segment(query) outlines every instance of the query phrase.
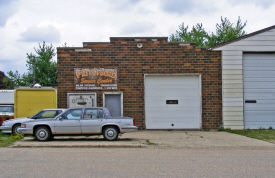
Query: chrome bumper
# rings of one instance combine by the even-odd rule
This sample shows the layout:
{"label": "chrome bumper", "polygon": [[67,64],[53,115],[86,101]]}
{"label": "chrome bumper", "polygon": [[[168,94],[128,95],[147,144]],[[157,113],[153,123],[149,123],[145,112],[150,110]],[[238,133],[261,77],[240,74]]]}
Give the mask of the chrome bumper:
{"label": "chrome bumper", "polygon": [[7,134],[12,133],[12,128],[9,126],[0,126],[0,131],[1,129],[2,133],[9,133]]}
{"label": "chrome bumper", "polygon": [[132,132],[133,132],[137,131],[138,127],[136,126],[125,126],[127,127],[122,127],[121,129],[121,133]]}

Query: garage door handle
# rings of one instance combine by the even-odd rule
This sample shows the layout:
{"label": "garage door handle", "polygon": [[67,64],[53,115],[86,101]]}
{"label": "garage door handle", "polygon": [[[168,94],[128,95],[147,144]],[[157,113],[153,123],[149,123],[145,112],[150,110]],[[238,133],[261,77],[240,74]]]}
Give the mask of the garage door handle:
{"label": "garage door handle", "polygon": [[257,103],[257,101],[255,100],[245,100],[245,103]]}

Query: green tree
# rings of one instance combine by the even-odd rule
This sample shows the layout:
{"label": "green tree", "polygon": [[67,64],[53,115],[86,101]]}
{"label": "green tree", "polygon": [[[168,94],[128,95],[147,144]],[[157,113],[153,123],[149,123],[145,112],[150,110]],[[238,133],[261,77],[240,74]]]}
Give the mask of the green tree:
{"label": "green tree", "polygon": [[28,75],[24,73],[25,74],[21,75],[16,71],[14,72],[10,71],[7,73],[9,77],[5,77],[4,76],[3,81],[7,87],[7,89],[14,89],[15,86],[26,86],[30,85],[29,80],[30,80]]}
{"label": "green tree", "polygon": [[189,42],[193,41],[196,42],[196,46],[203,46],[212,47],[217,45],[228,41],[242,36],[246,34],[245,30],[244,32],[244,27],[246,26],[246,22],[242,23],[242,22],[239,16],[235,27],[234,24],[229,21],[229,19],[225,18],[223,19],[221,16],[221,22],[220,24],[216,23],[216,33],[210,32],[208,34],[199,22],[197,25],[192,27],[192,28],[189,32],[188,27],[189,26],[184,26],[184,23],[181,24],[175,34],[172,34],[169,39],[169,41],[176,42]]}
{"label": "green tree", "polygon": [[6,89],[7,87],[8,86],[4,83],[3,79],[6,77],[7,77],[4,72],[0,71],[0,89]]}
{"label": "green tree", "polygon": [[[57,84],[57,76],[56,63],[53,59],[53,58],[56,54],[55,50],[51,43],[49,47],[44,41],[43,44],[39,44],[39,48],[38,49],[34,48],[36,54],[31,54],[33,53],[28,54],[27,52],[27,63],[26,65],[30,71],[34,69],[33,68],[34,66],[35,79],[35,83],[39,83],[42,86],[56,86]],[[31,77],[27,78],[30,79],[30,78]],[[31,75],[33,74],[28,74]]]}
{"label": "green tree", "polygon": [[22,75],[19,74],[18,71],[14,72],[11,71],[7,72],[8,76],[3,79],[4,83],[11,88],[14,88],[14,86],[29,86],[33,84],[33,74],[31,74],[31,71],[34,71],[35,77],[35,83],[39,83],[42,86],[56,86],[57,84],[57,76],[56,63],[53,59],[53,58],[56,54],[55,50],[52,44],[48,46],[44,41],[42,45],[39,42],[39,47],[38,49],[34,48],[36,54],[31,53],[27,53],[27,61],[26,59],[27,64],[26,65],[29,71],[29,72]]}
{"label": "green tree", "polygon": [[171,35],[169,39],[170,41],[175,42],[196,42],[196,46],[205,46],[205,42],[206,42],[208,37],[208,33],[206,32],[202,26],[203,25],[198,23],[195,27],[194,25],[190,31],[187,29],[189,29],[188,24],[186,27],[183,22],[180,26],[179,24],[179,30],[176,31],[176,33]]}

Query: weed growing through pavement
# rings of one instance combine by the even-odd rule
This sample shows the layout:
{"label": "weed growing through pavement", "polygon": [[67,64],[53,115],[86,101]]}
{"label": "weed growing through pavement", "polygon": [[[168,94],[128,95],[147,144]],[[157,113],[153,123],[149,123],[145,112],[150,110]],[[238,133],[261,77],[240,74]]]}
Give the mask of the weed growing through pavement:
{"label": "weed growing through pavement", "polygon": [[155,143],[150,142],[149,139],[146,139],[147,144],[150,145],[155,145]]}

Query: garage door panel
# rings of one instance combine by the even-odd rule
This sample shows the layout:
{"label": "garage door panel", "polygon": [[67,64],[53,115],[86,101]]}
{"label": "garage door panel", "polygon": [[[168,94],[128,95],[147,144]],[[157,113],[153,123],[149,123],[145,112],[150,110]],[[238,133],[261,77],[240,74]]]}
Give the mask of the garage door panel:
{"label": "garage door panel", "polygon": [[245,71],[244,73],[246,74],[243,74],[247,77],[246,75],[250,76],[248,77],[255,76],[257,78],[264,78],[268,76],[272,76],[273,75],[274,76],[275,75],[275,71]]}
{"label": "garage door panel", "polygon": [[146,117],[162,119],[164,118],[167,119],[172,119],[170,118],[183,120],[186,119],[195,119],[201,114],[197,112],[198,110],[198,108],[194,108],[190,107],[188,108],[184,108],[180,109],[176,108],[167,108],[163,109],[155,108],[148,108],[148,113],[146,113]]}
{"label": "garage door panel", "polygon": [[248,118],[249,116],[249,119],[245,121],[248,122],[248,121],[251,122],[255,122],[259,121],[264,122],[275,122],[274,118],[275,114],[275,111],[257,111],[253,110],[255,111],[244,111],[244,113]]}
{"label": "garage door panel", "polygon": [[252,92],[248,94],[249,93],[244,94],[245,99],[248,100],[250,99],[257,100],[257,104],[260,100],[262,102],[266,100],[273,100],[273,98],[275,94],[275,93],[270,93],[262,91],[264,92],[262,93],[256,92],[258,93]]}
{"label": "garage door panel", "polygon": [[245,122],[245,128],[248,129],[260,129],[258,128],[269,129],[270,127],[274,128],[275,126],[275,122]]}
{"label": "garage door panel", "polygon": [[[199,93],[198,87],[192,86],[160,86],[162,87],[156,86],[146,86],[146,88],[145,88],[147,92],[145,94],[146,98],[148,96],[163,96],[180,97],[189,97],[191,92],[194,95],[191,95],[192,96],[198,97],[198,93]],[[185,91],[183,92],[177,92],[179,91]],[[165,93],[165,95],[162,94]]]}
{"label": "garage door panel", "polygon": [[199,124],[198,120],[190,119],[185,119],[185,120],[181,122],[177,122],[179,121],[175,119],[169,119],[171,120],[165,119],[160,120],[154,119],[153,119],[146,122],[146,128],[149,129],[197,129],[199,127],[200,123]]}
{"label": "garage door panel", "polygon": [[268,71],[273,71],[274,66],[275,67],[275,63],[273,67],[273,65],[270,64],[267,68],[267,66],[261,66],[263,67],[259,66],[255,65],[256,66],[246,66],[246,70],[249,71],[265,71],[263,70]]}
{"label": "garage door panel", "polygon": [[[145,76],[145,123],[147,129],[199,129],[201,124],[201,107],[200,84],[199,76],[173,76],[175,75],[167,76],[158,76]],[[179,102],[176,104],[167,104],[166,101],[168,100],[176,100]]]}
{"label": "garage door panel", "polygon": [[266,77],[268,76],[261,78],[255,78],[257,77],[251,78],[245,78],[244,81],[249,82],[264,82],[262,81],[269,82],[275,82],[275,78],[273,77]]}
{"label": "garage door panel", "polygon": [[275,106],[274,102],[273,104],[268,104],[268,105],[265,103],[261,104],[254,105],[252,103],[248,108],[247,106],[245,111],[253,111],[257,110],[262,111],[268,111],[275,110]]}
{"label": "garage door panel", "polygon": [[197,79],[197,76],[189,76],[184,78],[181,76],[150,76],[150,79],[146,78],[145,83],[146,86],[185,86],[189,85],[198,86],[199,84],[199,83]]}
{"label": "garage door panel", "polygon": [[261,60],[261,63],[259,63],[259,60],[250,60],[249,63],[244,63],[244,67],[251,67],[255,66],[253,67],[257,66],[262,67],[268,66],[272,67],[271,66],[275,67],[275,65],[272,59],[268,59],[270,60]]}
{"label": "garage door panel", "polygon": [[244,78],[243,76],[244,86],[244,101],[249,100],[256,100],[256,103],[244,103],[244,118],[245,128],[255,129],[260,127],[269,126],[275,123],[275,62],[275,54],[244,54],[243,63],[243,72]]}
{"label": "garage door panel", "polygon": [[[191,97],[187,98],[172,98],[170,97],[166,99],[164,99],[156,97],[148,97],[146,101],[145,102],[145,106],[149,108],[174,108],[191,107],[195,107],[199,105],[199,101],[195,100]],[[178,104],[166,104],[166,100],[178,100]]]}
{"label": "garage door panel", "polygon": [[255,89],[264,89],[268,88],[266,89],[271,89],[275,88],[275,83],[271,82],[244,82],[244,86],[248,87],[246,88]]}

